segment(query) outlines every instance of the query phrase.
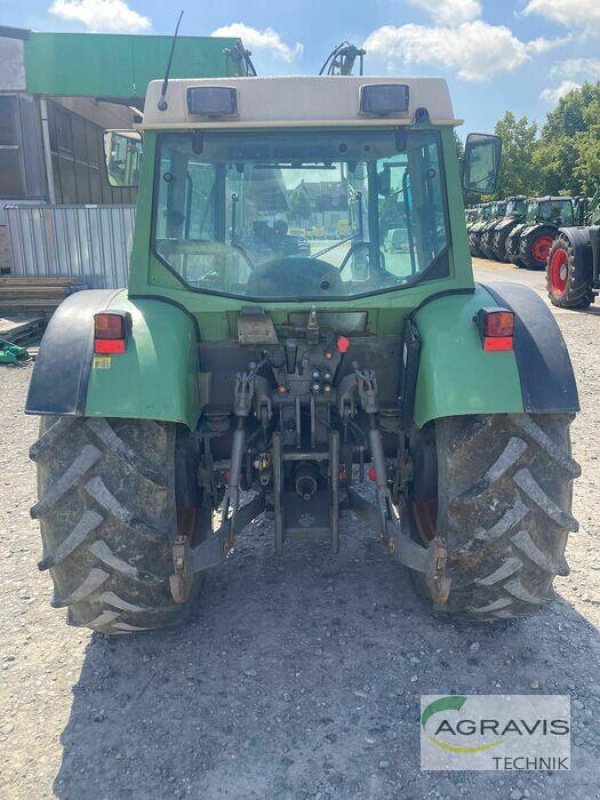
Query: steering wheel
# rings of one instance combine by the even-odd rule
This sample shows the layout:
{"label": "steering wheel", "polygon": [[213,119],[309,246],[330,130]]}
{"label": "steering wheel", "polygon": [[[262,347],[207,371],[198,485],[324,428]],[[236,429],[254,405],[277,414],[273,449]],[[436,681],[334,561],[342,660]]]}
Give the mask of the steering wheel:
{"label": "steering wheel", "polygon": [[281,296],[290,297],[338,295],[342,293],[342,283],[338,269],[325,261],[308,257],[296,256],[290,256],[269,261],[256,266],[250,274],[246,289],[246,294],[262,297],[268,296],[273,297]]}

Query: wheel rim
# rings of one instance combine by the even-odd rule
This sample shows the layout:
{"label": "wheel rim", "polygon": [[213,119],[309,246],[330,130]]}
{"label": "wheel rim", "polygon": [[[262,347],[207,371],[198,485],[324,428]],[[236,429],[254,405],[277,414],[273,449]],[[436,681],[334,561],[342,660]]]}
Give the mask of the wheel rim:
{"label": "wheel rim", "polygon": [[552,245],[553,241],[552,237],[548,236],[541,236],[535,240],[533,244],[532,250],[535,260],[541,263],[545,263]]}
{"label": "wheel rim", "polygon": [[562,248],[556,250],[552,255],[549,268],[549,276],[550,288],[553,295],[557,297],[562,297],[565,293],[567,287],[568,275],[568,253]]}

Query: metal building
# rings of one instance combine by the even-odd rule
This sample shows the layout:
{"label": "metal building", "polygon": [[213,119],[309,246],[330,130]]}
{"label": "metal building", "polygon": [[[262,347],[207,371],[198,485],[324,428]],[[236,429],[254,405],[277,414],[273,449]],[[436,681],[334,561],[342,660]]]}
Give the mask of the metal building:
{"label": "metal building", "polygon": [[[135,203],[135,190],[110,188],[105,176],[102,134],[106,128],[128,128],[141,119],[147,83],[163,76],[172,40],[170,36],[100,34],[44,33],[0,26],[0,270],[10,268],[11,252],[6,229],[7,217],[5,206],[50,206],[129,205]],[[213,77],[245,74],[242,45],[238,38],[178,37],[171,72],[172,77]],[[28,274],[35,274],[36,264],[27,264]]]}

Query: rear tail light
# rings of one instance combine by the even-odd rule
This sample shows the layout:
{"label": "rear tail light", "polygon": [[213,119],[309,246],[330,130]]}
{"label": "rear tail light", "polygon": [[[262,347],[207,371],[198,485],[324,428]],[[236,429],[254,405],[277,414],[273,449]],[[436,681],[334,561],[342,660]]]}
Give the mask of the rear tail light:
{"label": "rear tail light", "polygon": [[127,336],[130,326],[130,315],[126,312],[114,311],[116,312],[102,312],[94,315],[94,353],[99,354],[119,354],[126,352],[126,344]]}
{"label": "rear tail light", "polygon": [[475,318],[482,342],[483,349],[486,351],[505,351],[513,349],[514,331],[514,312],[504,308],[496,307],[480,310]]}

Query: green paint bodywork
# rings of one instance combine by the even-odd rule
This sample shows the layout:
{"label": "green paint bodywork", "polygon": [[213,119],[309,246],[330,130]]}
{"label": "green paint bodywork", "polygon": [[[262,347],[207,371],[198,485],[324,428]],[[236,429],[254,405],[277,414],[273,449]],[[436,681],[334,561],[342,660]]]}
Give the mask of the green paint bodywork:
{"label": "green paint bodywork", "polygon": [[197,337],[193,321],[188,314],[171,304],[151,299],[128,299],[125,290],[115,296],[109,305],[110,309],[130,312],[132,326],[126,353],[94,360],[89,381],[85,416],[139,418],[182,422],[192,429],[196,426],[200,410],[198,379]]}
{"label": "green paint bodywork", "polygon": [[[129,281],[129,300],[120,294],[111,306],[132,311],[134,347],[124,355],[113,359],[111,370],[92,370],[86,415],[136,417],[181,421],[193,429],[201,412],[197,379],[198,369],[192,318],[196,320],[202,341],[236,340],[239,309],[250,302],[204,294],[187,288],[152,254],[152,201],[157,134],[148,130],[144,137],[144,152]],[[319,308],[363,310],[369,312],[368,333],[375,335],[400,334],[405,318],[431,296],[451,290],[471,290],[475,292],[441,296],[423,306],[414,316],[422,341],[415,414],[419,427],[435,418],[466,414],[523,412],[517,362],[513,352],[484,353],[473,318],[480,308],[497,304],[483,287],[475,287],[465,222],[461,183],[452,128],[441,128],[451,236],[450,276],[364,299],[316,304]],[[285,320],[289,311],[309,309],[314,302],[276,303],[263,301],[260,305],[268,310],[275,324]]]}
{"label": "green paint bodywork", "polygon": [[415,314],[415,320],[421,339],[421,350],[415,408],[415,422],[420,427],[433,419],[460,414],[521,413],[524,411],[517,366],[514,351],[488,352],[483,350],[481,340],[473,319],[480,308],[497,306],[493,297],[481,286],[476,286],[475,295],[447,295],[431,301]]}
{"label": "green paint bodywork", "polygon": [[[163,77],[172,42],[172,36],[150,36],[111,34],[90,34],[31,32],[24,45],[27,92],[32,94],[124,98],[144,98],[149,81]],[[214,77],[239,74],[234,62],[225,58],[224,51],[233,47],[240,40],[233,38],[179,36],[171,69],[171,78],[196,77]]]}

